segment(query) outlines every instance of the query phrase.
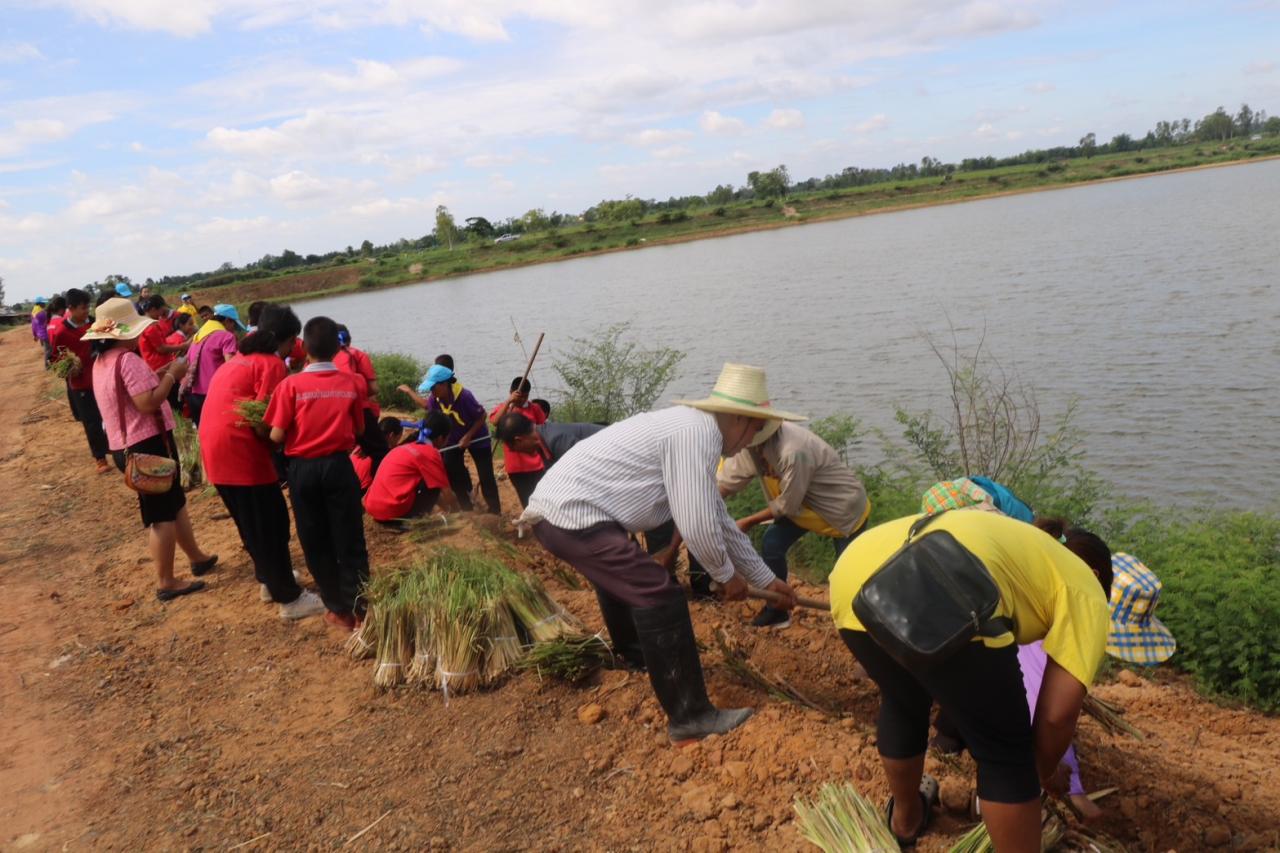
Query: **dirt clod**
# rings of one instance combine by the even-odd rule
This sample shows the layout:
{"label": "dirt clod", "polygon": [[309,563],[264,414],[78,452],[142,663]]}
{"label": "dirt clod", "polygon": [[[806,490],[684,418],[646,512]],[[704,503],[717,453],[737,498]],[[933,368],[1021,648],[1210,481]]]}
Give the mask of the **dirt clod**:
{"label": "dirt clod", "polygon": [[581,723],[588,725],[594,725],[602,720],[605,715],[605,711],[603,707],[596,703],[590,703],[580,708],[578,712],[578,718]]}

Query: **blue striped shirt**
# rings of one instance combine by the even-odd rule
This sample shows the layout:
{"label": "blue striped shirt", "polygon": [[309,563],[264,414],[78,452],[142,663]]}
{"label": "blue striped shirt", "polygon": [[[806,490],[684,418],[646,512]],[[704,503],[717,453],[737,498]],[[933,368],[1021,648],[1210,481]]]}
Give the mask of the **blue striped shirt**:
{"label": "blue striped shirt", "polygon": [[614,522],[631,532],[648,531],[673,518],[689,550],[719,583],[730,581],[736,567],[750,584],[763,588],[776,579],[730,515],[717,489],[716,472],[723,449],[723,438],[713,415],[688,407],[677,407],[635,415],[579,442],[542,477],[520,521],[531,525],[541,519],[566,530],[582,530],[602,522]]}

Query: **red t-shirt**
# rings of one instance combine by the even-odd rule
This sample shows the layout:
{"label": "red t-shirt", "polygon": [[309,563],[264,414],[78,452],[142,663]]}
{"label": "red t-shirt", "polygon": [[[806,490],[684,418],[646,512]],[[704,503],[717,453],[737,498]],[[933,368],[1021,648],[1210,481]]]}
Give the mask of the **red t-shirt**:
{"label": "red t-shirt", "polygon": [[289,355],[286,360],[288,367],[293,371],[300,370],[305,364],[307,355],[301,336],[295,338],[293,347]]}
{"label": "red t-shirt", "polygon": [[222,365],[212,379],[202,411],[199,433],[205,478],[213,485],[244,486],[275,484],[278,480],[269,441],[258,436],[250,426],[240,424],[242,417],[236,409],[236,402],[244,400],[267,400],[288,373],[283,361],[275,355],[257,354],[239,355]]}
{"label": "red t-shirt", "polygon": [[[354,347],[349,346],[339,350],[338,354],[334,357],[333,362],[339,369],[362,376],[366,383],[366,387],[375,382],[377,378],[375,370],[370,357],[364,352]],[[376,417],[380,417],[381,409],[374,397],[366,397],[364,407],[372,411]]]}
{"label": "red t-shirt", "polygon": [[394,447],[383,460],[364,500],[365,509],[376,521],[388,521],[403,517],[412,508],[419,485],[424,483],[428,489],[444,489],[450,486],[440,453],[432,445],[409,443]]}
{"label": "red t-shirt", "polygon": [[171,320],[161,319],[149,325],[142,333],[139,339],[139,353],[143,358],[147,365],[155,371],[159,371],[176,358],[176,353],[165,353],[160,351],[159,347],[166,343],[166,338],[172,333]]}
{"label": "red t-shirt", "polygon": [[364,454],[361,450],[357,449],[350,454],[353,467],[360,482],[361,491],[367,491],[373,483],[372,468],[372,459]]}
{"label": "red t-shirt", "polygon": [[356,435],[363,431],[364,424],[362,402],[366,394],[363,378],[338,370],[332,364],[314,364],[282,381],[272,396],[265,419],[266,424],[286,431],[285,454],[292,457],[318,458],[338,453],[347,453],[354,447]]}
{"label": "red t-shirt", "polygon": [[92,390],[93,381],[92,377],[93,359],[91,341],[83,341],[84,334],[88,331],[90,324],[87,320],[83,325],[76,327],[65,321],[54,326],[51,322],[49,329],[49,337],[52,350],[56,359],[61,348],[77,356],[81,363],[81,370],[79,374],[68,378],[69,387],[75,390]]}
{"label": "red t-shirt", "polygon": [[[508,474],[536,472],[545,469],[545,464],[541,455],[537,453],[522,453],[504,444],[503,448],[505,469]],[[528,418],[534,425],[540,425],[546,423],[546,416],[541,407],[528,402],[524,407],[510,406],[507,411],[521,414]],[[494,408],[490,414],[490,423],[497,424],[498,414],[505,404],[500,404]]]}

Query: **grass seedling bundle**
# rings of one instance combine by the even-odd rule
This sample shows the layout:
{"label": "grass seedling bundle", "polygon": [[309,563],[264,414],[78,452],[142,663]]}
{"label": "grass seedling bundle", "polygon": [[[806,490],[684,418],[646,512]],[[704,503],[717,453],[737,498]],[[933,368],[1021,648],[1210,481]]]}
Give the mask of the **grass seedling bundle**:
{"label": "grass seedling bundle", "polygon": [[602,667],[612,664],[614,659],[613,651],[605,640],[599,635],[571,634],[552,640],[536,643],[529,647],[525,656],[516,663],[516,668],[535,671],[540,676],[550,676],[573,683],[579,683]]}
{"label": "grass seedling bundle", "polygon": [[[948,853],[994,853],[995,849],[984,822],[980,823],[963,836],[949,849]],[[1045,812],[1042,818],[1041,849],[1045,851],[1052,850],[1063,841],[1066,833],[1064,822],[1050,812]]]}
{"label": "grass seedling bundle", "polygon": [[187,418],[175,417],[173,435],[180,461],[180,485],[185,490],[194,488],[203,482],[200,442],[196,428]]}
{"label": "grass seedling bundle", "polygon": [[827,853],[890,853],[900,851],[900,847],[881,812],[848,783],[830,784],[824,785],[813,803],[797,799],[794,806],[797,816],[797,825],[802,836]]}
{"label": "grass seedling bundle", "polygon": [[74,353],[64,347],[60,347],[54,360],[50,366],[51,371],[60,378],[65,380],[78,373],[82,367],[81,359]]}
{"label": "grass seedling bundle", "polygon": [[255,428],[263,425],[266,411],[270,400],[254,400],[246,399],[235,402],[235,409],[238,416],[236,426]]}
{"label": "grass seedling bundle", "polygon": [[1110,734],[1127,734],[1139,740],[1145,740],[1145,735],[1122,717],[1123,711],[1120,707],[1107,702],[1089,693],[1085,698],[1082,710],[1093,718]]}

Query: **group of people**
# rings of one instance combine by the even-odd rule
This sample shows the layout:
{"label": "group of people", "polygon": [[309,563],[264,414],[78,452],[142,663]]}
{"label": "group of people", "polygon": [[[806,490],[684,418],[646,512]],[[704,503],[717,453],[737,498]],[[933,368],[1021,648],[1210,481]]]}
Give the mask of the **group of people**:
{"label": "group of people", "polygon": [[[787,581],[787,551],[808,532],[830,540],[836,561],[831,577],[831,613],[840,636],[882,694],[877,744],[892,793],[887,820],[903,845],[926,831],[938,786],[923,773],[935,702],[941,706],[934,746],[969,750],[978,764],[978,807],[999,851],[1039,849],[1040,792],[1083,794],[1067,756],[1083,701],[1106,653],[1150,664],[1172,655],[1174,640],[1152,615],[1160,588],[1144,566],[1060,519],[1038,519],[1001,484],[976,477],[938,484],[926,493],[920,515],[870,526],[871,505],[863,485],[834,449],[770,403],[763,369],[727,363],[710,395],[607,425],[550,422],[550,405],[532,398],[527,376],[513,379],[507,399],[489,411],[460,383],[451,356],[440,355],[416,387],[399,386],[426,414],[412,423],[380,413],[373,362],[352,344],[349,330],[325,316],[302,323],[288,306],[254,303],[245,328],[233,306],[215,305],[196,329],[157,294],[136,305],[122,295],[102,301],[90,322],[87,293],[71,290],[57,322],[45,319],[50,357],[75,352],[82,367],[67,377],[69,397],[101,471],[110,452],[122,470],[127,453],[178,457],[172,433],[176,411],[198,422],[205,477],[217,490],[253,563],[263,600],[276,602],[284,619],[319,615],[346,632],[359,627],[369,567],[363,516],[389,525],[434,511],[476,508],[469,454],[486,512],[501,513],[492,442],[502,443],[504,464],[524,511],[518,519],[550,553],[570,564],[592,584],[614,649],[625,664],[647,673],[675,744],[731,731],[750,717],[751,709],[718,709],[708,697],[686,594],[672,570],[681,544],[688,551],[692,592],[734,601],[753,593],[769,601],[753,621],[759,629],[785,629],[797,597]],[[997,595],[963,641],[937,653],[906,655],[886,624],[930,618],[928,591],[884,604],[885,577],[905,556],[944,575],[977,566]],[[177,480],[163,494],[138,494],[163,601],[198,591],[219,558],[200,549]],[[734,520],[723,498],[758,480],[767,502],[762,511]],[[290,558],[290,506],[302,553],[320,594],[304,590]],[[176,547],[190,558],[192,580],[174,577]],[[758,553],[747,532],[767,524]],[[249,401],[266,407],[260,421],[246,413]],[[1122,617],[1108,604],[1120,596]]]}

